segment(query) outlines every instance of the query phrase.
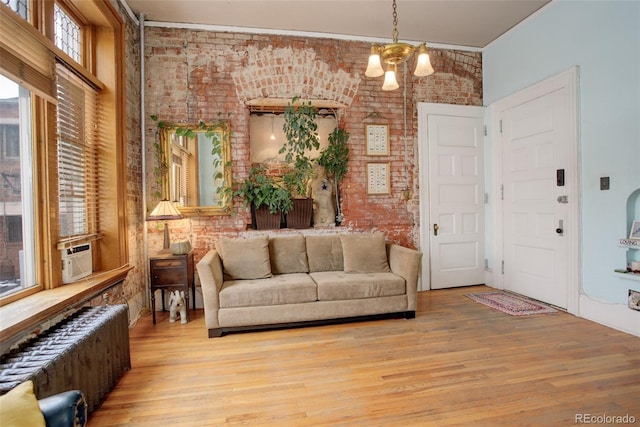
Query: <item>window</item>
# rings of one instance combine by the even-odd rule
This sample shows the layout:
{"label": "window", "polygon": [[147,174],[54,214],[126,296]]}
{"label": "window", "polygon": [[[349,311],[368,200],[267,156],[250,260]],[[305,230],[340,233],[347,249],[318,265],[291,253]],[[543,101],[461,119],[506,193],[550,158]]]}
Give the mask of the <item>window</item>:
{"label": "window", "polygon": [[81,63],[81,44],[80,40],[81,34],[80,27],[71,17],[68,13],[67,13],[56,3],[54,7],[55,37],[55,44],[78,63]]}
{"label": "window", "polygon": [[22,216],[6,216],[5,218],[7,222],[7,243],[22,243],[23,239],[22,226]]}
{"label": "window", "polygon": [[[5,159],[9,159],[13,158],[15,159],[19,158],[19,128],[18,124],[0,124],[0,139],[2,142],[2,154]],[[10,107],[11,101],[5,101],[5,106]],[[17,104],[17,97],[16,102]]]}
{"label": "window", "polygon": [[94,90],[60,66],[57,74],[58,98],[57,116],[58,134],[57,148],[58,174],[59,232],[60,241],[70,240],[80,237],[86,238],[97,235],[99,227],[97,220],[97,194],[99,190],[99,177],[102,171],[97,150],[97,138],[95,126],[97,111],[97,95]]}
{"label": "window", "polygon": [[33,195],[30,183],[32,179],[31,158],[31,124],[29,104],[31,96],[30,92],[11,80],[0,76],[0,138],[3,149],[3,155],[0,160],[0,297],[36,286],[33,261],[34,257],[34,234]]}
{"label": "window", "polygon": [[2,0],[9,8],[15,12],[25,20],[29,19],[29,0]]}
{"label": "window", "polygon": [[[111,3],[99,0],[67,1],[0,0],[0,26],[6,46],[17,46],[18,49],[0,48],[0,163],[0,306],[34,293],[63,285],[62,252],[66,247],[92,240],[93,272],[109,274],[81,280],[108,281],[115,276],[123,278],[127,271],[126,186],[124,165],[124,88],[123,55],[124,25]],[[26,18],[37,31],[32,31],[23,24]],[[10,95],[2,96],[5,87],[13,89]]]}

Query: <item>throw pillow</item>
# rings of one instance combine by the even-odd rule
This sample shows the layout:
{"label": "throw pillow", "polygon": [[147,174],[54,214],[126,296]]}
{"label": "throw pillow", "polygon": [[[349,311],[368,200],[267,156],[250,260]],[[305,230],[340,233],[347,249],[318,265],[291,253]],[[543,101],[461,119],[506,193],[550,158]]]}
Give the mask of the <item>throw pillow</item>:
{"label": "throw pillow", "polygon": [[271,238],[269,242],[269,247],[271,266],[271,270],[273,274],[306,273],[309,271],[308,267],[305,240],[304,235],[297,235],[295,236],[280,236]]}
{"label": "throw pillow", "polygon": [[367,273],[390,272],[388,262],[384,235],[380,233],[373,234],[350,234],[340,235],[340,239],[342,244],[344,267],[345,273]]}
{"label": "throw pillow", "polygon": [[335,234],[329,235],[312,235],[306,236],[306,247],[309,269],[310,272],[332,271],[343,271],[343,255],[342,248],[339,236]]}
{"label": "throw pillow", "polygon": [[222,260],[223,268],[223,272],[226,280],[245,279],[254,279],[267,278],[272,277],[269,253],[269,236],[257,237],[259,238],[243,239],[221,238],[217,241],[216,246]]}
{"label": "throw pillow", "polygon": [[0,419],[3,427],[45,427],[45,420],[33,390],[33,382],[29,380],[15,387],[4,395],[0,397]]}

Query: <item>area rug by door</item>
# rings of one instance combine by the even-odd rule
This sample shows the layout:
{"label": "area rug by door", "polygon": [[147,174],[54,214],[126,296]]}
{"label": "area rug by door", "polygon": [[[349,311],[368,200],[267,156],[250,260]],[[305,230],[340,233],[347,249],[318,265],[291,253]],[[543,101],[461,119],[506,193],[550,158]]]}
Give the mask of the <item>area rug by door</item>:
{"label": "area rug by door", "polygon": [[465,296],[477,302],[511,315],[516,316],[551,313],[557,312],[557,310],[539,302],[528,298],[503,291],[489,291],[487,292],[481,292],[465,294]]}

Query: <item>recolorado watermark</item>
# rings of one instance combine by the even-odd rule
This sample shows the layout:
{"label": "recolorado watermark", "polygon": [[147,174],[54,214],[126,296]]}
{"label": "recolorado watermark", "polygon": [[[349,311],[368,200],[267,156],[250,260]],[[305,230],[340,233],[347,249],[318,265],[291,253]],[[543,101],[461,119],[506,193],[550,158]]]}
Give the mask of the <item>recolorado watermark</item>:
{"label": "recolorado watermark", "polygon": [[583,413],[581,414],[575,414],[574,419],[576,424],[636,424],[636,417],[632,415],[628,414],[622,415],[611,415],[605,414],[599,415]]}

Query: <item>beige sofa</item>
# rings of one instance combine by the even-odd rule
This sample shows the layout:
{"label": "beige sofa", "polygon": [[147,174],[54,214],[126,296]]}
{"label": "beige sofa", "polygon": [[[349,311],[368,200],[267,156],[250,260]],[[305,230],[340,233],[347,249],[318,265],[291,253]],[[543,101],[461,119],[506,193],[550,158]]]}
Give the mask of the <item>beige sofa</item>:
{"label": "beige sofa", "polygon": [[227,332],[297,326],[384,317],[415,318],[417,285],[422,256],[420,252],[394,244],[387,244],[382,233],[365,234],[295,235],[240,239],[220,238],[216,244],[216,249],[208,252],[196,265],[202,288],[206,325],[210,337],[219,337]]}

